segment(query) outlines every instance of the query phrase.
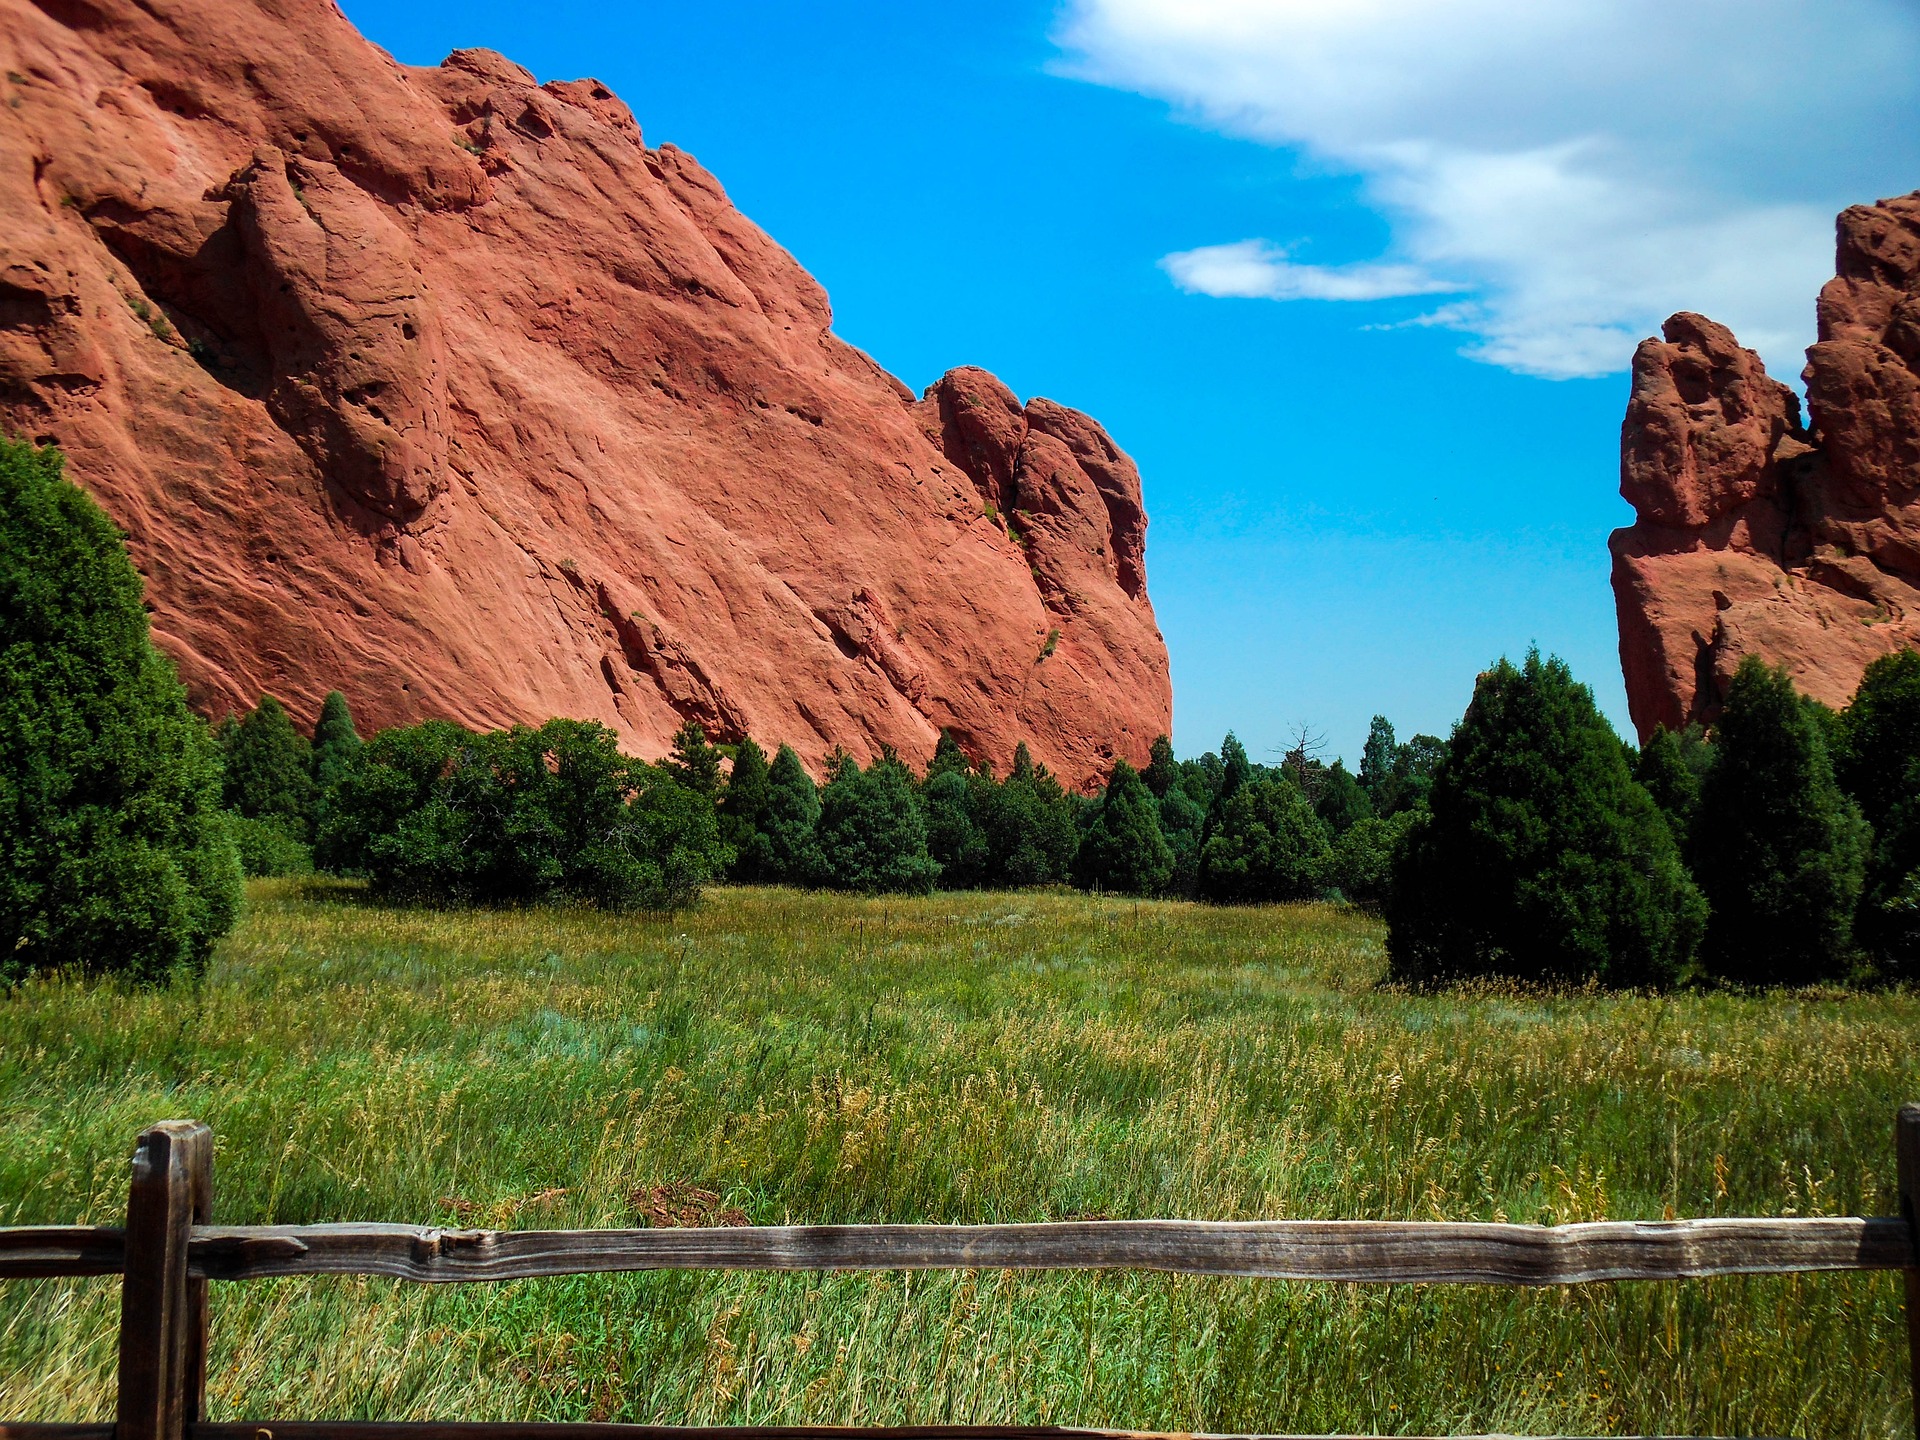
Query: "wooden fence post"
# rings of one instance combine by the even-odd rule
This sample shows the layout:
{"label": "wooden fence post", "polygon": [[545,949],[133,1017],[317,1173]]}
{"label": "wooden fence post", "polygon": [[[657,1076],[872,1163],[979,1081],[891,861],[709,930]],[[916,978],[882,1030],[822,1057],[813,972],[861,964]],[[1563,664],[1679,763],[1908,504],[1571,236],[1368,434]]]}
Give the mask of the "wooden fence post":
{"label": "wooden fence post", "polygon": [[1901,1107],[1898,1115],[1896,1132],[1899,1202],[1899,1212],[1912,1229],[1915,1254],[1904,1274],[1905,1304],[1909,1344],[1911,1393],[1914,1408],[1916,1437],[1920,1437],[1920,1104],[1910,1104]]}
{"label": "wooden fence post", "polygon": [[206,1222],[211,1200],[212,1134],[206,1126],[192,1121],[164,1121],[141,1133],[134,1149],[126,1228],[119,1355],[116,1440],[184,1440],[186,1425],[201,1418],[207,1326],[206,1283],[188,1277],[188,1247],[192,1225]]}

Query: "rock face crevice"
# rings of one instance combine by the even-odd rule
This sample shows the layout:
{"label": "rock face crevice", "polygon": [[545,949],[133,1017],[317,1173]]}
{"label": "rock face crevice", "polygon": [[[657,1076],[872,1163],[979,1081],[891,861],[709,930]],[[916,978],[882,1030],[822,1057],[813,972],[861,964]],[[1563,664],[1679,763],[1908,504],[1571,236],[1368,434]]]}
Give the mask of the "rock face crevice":
{"label": "rock face crevice", "polygon": [[1714,720],[1733,672],[1748,653],[1787,667],[1801,691],[1835,707],[1847,702],[1873,658],[1920,641],[1920,193],[1847,210],[1839,217],[1836,276],[1819,295],[1817,343],[1808,350],[1806,421],[1795,393],[1767,375],[1759,359],[1722,326],[1695,314],[1677,314],[1636,352],[1631,396],[1622,432],[1622,495],[1634,506],[1637,520],[1610,540],[1622,659],[1632,717],[1639,732]]}
{"label": "rock face crevice", "polygon": [[1043,399],[1023,405],[984,371],[955,370],[920,397],[836,336],[825,291],[682,150],[648,147],[628,106],[593,79],[546,83],[489,50],[459,50],[438,67],[404,68],[364,41],[328,0],[0,0],[0,427],[62,445],[71,469],[127,531],[155,610],[155,628],[204,712],[215,715],[271,691],[306,712],[336,685],[370,726],[440,715],[480,726],[574,715],[611,724],[638,754],[658,754],[688,717],[720,737],[794,741],[817,768],[835,748],[925,756],[944,726],[1002,768],[1021,740],[1072,784],[1089,784],[1121,753],[1139,761],[1172,718],[1166,653],[1147,597],[1139,474],[1097,423]]}

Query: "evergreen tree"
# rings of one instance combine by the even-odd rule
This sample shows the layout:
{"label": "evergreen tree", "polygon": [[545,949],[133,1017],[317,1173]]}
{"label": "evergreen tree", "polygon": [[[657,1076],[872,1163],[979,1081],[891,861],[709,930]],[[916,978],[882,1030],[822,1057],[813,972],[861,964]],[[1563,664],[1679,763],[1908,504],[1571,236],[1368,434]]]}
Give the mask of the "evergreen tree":
{"label": "evergreen tree", "polygon": [[1677,843],[1686,851],[1694,813],[1698,802],[1701,780],[1710,764],[1711,752],[1698,725],[1677,733],[1658,725],[1634,760],[1634,776],[1649,792],[1666,817]]}
{"label": "evergreen tree", "polygon": [[1833,775],[1822,722],[1802,703],[1784,669],[1775,670],[1749,655],[1735,672],[1714,737],[1715,760],[1702,785],[1690,835],[1694,873],[1712,909],[1702,959],[1715,975],[1742,984],[1796,984],[1843,977],[1853,961],[1852,919],[1861,891],[1871,833],[1857,806],[1842,793]]}
{"label": "evergreen tree", "polygon": [[1920,654],[1908,648],[1877,660],[1868,667],[1854,699],[1841,718],[1840,741],[1835,758],[1836,777],[1873,827],[1874,835],[1856,927],[1858,941],[1868,948],[1883,973],[1908,979],[1920,973]]}
{"label": "evergreen tree", "polygon": [[713,803],[679,785],[665,769],[621,756],[613,732],[590,722],[555,720],[543,725],[477,735],[440,720],[379,733],[340,783],[320,845],[330,866],[368,877],[375,894],[436,904],[519,903],[557,899],[586,901],[609,909],[670,911],[687,906],[733,856],[720,839]]}
{"label": "evergreen tree", "polygon": [[1078,841],[1077,802],[1044,767],[1034,764],[1024,742],[1018,745],[1008,779],[995,787],[986,777],[975,777],[974,813],[989,854],[988,884],[1003,887],[1020,887],[1067,882]]}
{"label": "evergreen tree", "polygon": [[1383,817],[1390,815],[1398,808],[1396,772],[1399,750],[1393,726],[1384,716],[1375,715],[1372,719],[1360,766],[1359,781],[1369,798],[1374,814]]}
{"label": "evergreen tree", "polygon": [[975,820],[975,811],[998,796],[994,781],[948,765],[931,771],[923,791],[928,851],[939,866],[942,884],[950,889],[975,889],[991,882],[992,858],[986,838]]}
{"label": "evergreen tree", "polygon": [[1200,857],[1207,812],[1186,788],[1176,785],[1161,799],[1159,809],[1160,826],[1173,858],[1173,874],[1167,888],[1174,895],[1191,896],[1196,893],[1199,879]]}
{"label": "evergreen tree", "polygon": [[1390,958],[1397,977],[1420,982],[1483,974],[1629,985],[1669,985],[1686,974],[1704,919],[1704,909],[1658,807],[1629,774],[1623,749],[1585,686],[1575,683],[1564,662],[1530,653],[1519,669],[1504,659],[1478,679],[1471,703],[1433,775],[1428,806],[1397,849],[1387,909]]}
{"label": "evergreen tree", "polygon": [[973,766],[953,736],[950,730],[943,728],[939,735],[933,757],[929,765],[926,778],[929,782],[939,775],[947,773],[968,774]]}
{"label": "evergreen tree", "polygon": [[781,745],[769,770],[766,808],[759,829],[764,845],[755,853],[764,853],[763,876],[768,880],[786,884],[812,884],[821,868],[814,835],[821,810],[820,792],[790,745]]}
{"label": "evergreen tree", "polygon": [[830,888],[872,893],[930,893],[940,870],[928,851],[926,825],[909,771],[884,749],[881,757],[864,771],[849,757],[843,756],[832,779],[820,794],[820,815],[815,828],[820,883]]}
{"label": "evergreen tree", "polygon": [[1319,777],[1319,788],[1313,799],[1313,810],[1334,836],[1342,835],[1361,819],[1372,817],[1373,811],[1366,791],[1341,760],[1336,759],[1332,766],[1323,770]]}
{"label": "evergreen tree", "polygon": [[703,727],[696,721],[687,720],[675,735],[670,754],[662,763],[662,767],[677,784],[712,803],[718,803],[722,787],[722,755],[717,748],[709,744]]}
{"label": "evergreen tree", "polygon": [[721,838],[736,854],[730,873],[732,878],[743,883],[760,883],[776,878],[771,848],[764,832],[771,788],[770,768],[763,750],[749,736],[739,743],[718,809]]}
{"label": "evergreen tree", "polygon": [[336,785],[359,753],[363,742],[356,730],[346,698],[337,690],[326,694],[315,728],[312,746],[312,772],[316,793],[322,800]]}
{"label": "evergreen tree", "polygon": [[1253,768],[1244,747],[1230,730],[1223,741],[1220,754],[1221,768],[1221,781],[1215,795],[1216,806],[1221,805],[1232,798],[1252,776]]}
{"label": "evergreen tree", "polygon": [[1249,903],[1306,899],[1319,893],[1332,839],[1300,789],[1291,779],[1268,774],[1245,783],[1224,803],[1219,820],[1201,850],[1198,889],[1202,898],[1222,902]]}
{"label": "evergreen tree", "polygon": [[1162,735],[1155,739],[1150,749],[1149,765],[1141,772],[1141,777],[1156,798],[1164,800],[1170,789],[1179,781],[1182,774],[1168,736]]}
{"label": "evergreen tree", "polygon": [[219,760],[205,728],[191,713],[172,665],[151,643],[141,584],[118,531],[91,499],[63,477],[59,452],[0,440],[0,986],[36,972],[72,968],[151,982],[203,966],[213,945],[235,922],[242,894],[239,864],[220,807]]}
{"label": "evergreen tree", "polygon": [[1385,902],[1390,891],[1394,854],[1401,839],[1418,817],[1416,811],[1403,811],[1388,819],[1367,816],[1357,821],[1334,841],[1324,872],[1326,883],[1351,903],[1374,907]]}
{"label": "evergreen tree", "polygon": [[224,799],[227,807],[248,820],[272,822],[296,840],[308,837],[314,808],[314,759],[311,744],[296,728],[281,702],[269,694],[232,730],[225,752]]}
{"label": "evergreen tree", "polygon": [[1074,882],[1082,888],[1129,894],[1158,895],[1166,890],[1174,875],[1174,856],[1160,828],[1158,804],[1140,777],[1125,760],[1117,760],[1101,798],[1089,813],[1087,825],[1081,836],[1074,863]]}
{"label": "evergreen tree", "polygon": [[1430,735],[1418,734],[1396,749],[1392,814],[1426,805],[1438,765],[1448,749],[1448,743]]}

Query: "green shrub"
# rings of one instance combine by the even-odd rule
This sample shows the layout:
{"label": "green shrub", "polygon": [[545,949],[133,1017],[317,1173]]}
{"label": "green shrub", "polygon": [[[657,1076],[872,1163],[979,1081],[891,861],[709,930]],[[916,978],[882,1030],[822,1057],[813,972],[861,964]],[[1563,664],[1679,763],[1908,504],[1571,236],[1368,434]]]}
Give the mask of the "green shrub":
{"label": "green shrub", "polygon": [[1634,778],[1645,787],[1665,816],[1676,841],[1685,853],[1698,801],[1701,781],[1710,766],[1713,752],[1697,724],[1677,733],[1659,725],[1634,759]]}
{"label": "green shrub", "polygon": [[271,819],[254,819],[234,813],[228,816],[229,829],[245,875],[253,878],[304,875],[314,871],[312,848],[289,833],[281,822]]}
{"label": "green shrub", "polygon": [[541,727],[477,734],[440,720],[383,732],[370,741],[336,793],[321,839],[319,859],[330,868],[367,877],[377,894],[434,904],[506,903],[572,898],[611,909],[669,911],[689,905],[732,858],[720,835],[712,801],[681,786],[665,770],[620,755],[613,732],[590,722],[554,720]]}
{"label": "green shrub", "polygon": [[752,840],[754,875],[766,881],[805,885],[813,884],[822,869],[814,832],[821,810],[819,791],[791,746],[781,745],[769,770],[767,799],[756,837]]}
{"label": "green shrub", "polygon": [[1369,906],[1383,905],[1390,893],[1394,854],[1398,844],[1422,811],[1405,811],[1385,820],[1370,815],[1358,820],[1334,840],[1326,862],[1324,877],[1326,885],[1352,903]]}
{"label": "green shrub", "polygon": [[219,732],[223,753],[224,772],[223,799],[228,808],[246,819],[271,820],[292,837],[303,840],[309,835],[315,800],[314,757],[309,741],[299,733],[281,702],[269,694],[262,697],[257,707],[236,724],[223,725]]}
{"label": "green shrub", "polygon": [[1304,795],[1292,780],[1270,773],[1245,782],[1222,806],[1219,820],[1201,850],[1198,889],[1202,898],[1218,902],[1251,903],[1297,900],[1314,897],[1321,891],[1332,838]]}
{"label": "green shrub", "polygon": [[1415,821],[1396,853],[1387,913],[1392,971],[1401,979],[1424,982],[1481,974],[1620,985],[1670,985],[1687,974],[1705,916],[1659,808],[1628,772],[1625,751],[1584,686],[1574,682],[1564,662],[1535,653],[1518,669],[1505,659],[1478,679],[1472,701],[1432,776],[1427,813]]}
{"label": "green shrub", "polygon": [[1127,761],[1117,759],[1103,794],[1089,812],[1073,863],[1074,883],[1082,888],[1127,894],[1156,895],[1166,892],[1175,875],[1175,856],[1160,828],[1160,808],[1149,789]]}
{"label": "green shrub", "polygon": [[1801,701],[1786,674],[1749,655],[1737,669],[1713,738],[1714,761],[1703,782],[1692,828],[1691,855],[1695,875],[1712,909],[1702,957],[1712,974],[1739,984],[1800,984],[1846,976],[1855,961],[1851,923],[1862,889],[1871,833],[1857,806],[1842,793],[1833,775],[1824,722]]}
{"label": "green shrub", "polygon": [[928,850],[926,822],[909,771],[890,751],[885,753],[864,771],[849,757],[843,756],[819,797],[820,811],[815,828],[816,882],[827,888],[873,893],[929,893],[941,871]]}
{"label": "green shrub", "polygon": [[141,584],[117,530],[86,494],[63,478],[59,453],[0,439],[0,984],[35,972],[69,968],[151,982],[203,966],[215,941],[234,925],[241,898],[241,869],[220,808],[219,757],[202,724],[191,713],[172,665],[151,643]]}
{"label": "green shrub", "polygon": [[1857,803],[1874,832],[1855,929],[1857,941],[1867,949],[1884,975],[1909,979],[1920,975],[1920,653],[1906,649],[1870,664],[1854,699],[1841,718],[1835,769],[1840,786]]}
{"label": "green shrub", "polygon": [[662,762],[662,768],[681,786],[713,802],[718,802],[722,789],[722,756],[717,748],[708,743],[704,728],[696,721],[688,720],[679,729],[672,744],[670,755]]}
{"label": "green shrub", "polygon": [[730,878],[746,884],[772,880],[764,848],[757,843],[766,816],[770,790],[769,767],[764,751],[749,736],[738,744],[719,806],[719,821],[722,838],[736,856],[729,872]]}

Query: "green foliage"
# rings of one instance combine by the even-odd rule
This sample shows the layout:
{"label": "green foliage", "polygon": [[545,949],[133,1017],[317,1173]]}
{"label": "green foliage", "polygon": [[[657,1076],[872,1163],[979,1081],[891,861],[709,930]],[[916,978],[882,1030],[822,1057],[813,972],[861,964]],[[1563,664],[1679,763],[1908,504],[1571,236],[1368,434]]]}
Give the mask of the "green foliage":
{"label": "green foliage", "polygon": [[755,873],[766,881],[793,884],[812,884],[821,867],[814,831],[822,808],[818,789],[791,746],[781,745],[770,768],[766,809],[753,845]]}
{"label": "green foliage", "polygon": [[277,820],[250,818],[231,812],[227,818],[229,830],[245,875],[250,878],[308,875],[314,870],[312,848],[295,837]]}
{"label": "green foliage", "polygon": [[775,879],[771,853],[762,833],[767,818],[771,787],[770,768],[764,752],[749,736],[738,744],[719,808],[719,825],[722,839],[735,855],[729,878],[745,883],[762,883]]}
{"label": "green foliage", "polygon": [[303,840],[309,835],[315,800],[315,759],[309,741],[299,733],[281,702],[267,694],[253,711],[234,725],[220,730],[224,755],[224,801],[228,808],[247,819],[270,820],[295,839]]}
{"label": "green foliage", "polygon": [[447,722],[435,721],[377,734],[339,788],[322,837],[321,858],[330,868],[367,877],[377,895],[432,904],[510,903],[569,898],[617,910],[671,911],[689,905],[730,860],[711,800],[680,785],[663,769],[619,755],[614,733],[597,724],[557,719],[541,727],[473,734]]}
{"label": "green foliage", "polygon": [[919,804],[911,774],[897,758],[886,752],[864,771],[849,757],[843,756],[832,778],[821,792],[815,834],[818,857],[817,882],[825,887],[867,893],[930,893],[940,868],[929,852],[926,820]]}
{"label": "green foliage", "polygon": [[1369,815],[1358,820],[1335,839],[1325,865],[1324,878],[1328,887],[1349,901],[1359,905],[1381,906],[1390,894],[1395,849],[1418,818],[1420,811],[1404,811],[1385,820]]}
{"label": "green foliage", "polygon": [[1215,793],[1216,806],[1225,805],[1252,776],[1253,767],[1243,745],[1230,730],[1223,741],[1220,754],[1221,772],[1219,785]]}
{"label": "green foliage", "polygon": [[1837,781],[1858,805],[1875,832],[1856,924],[1856,939],[1868,949],[1882,973],[1907,979],[1920,975],[1920,773],[1920,654],[1910,649],[1877,659],[1866,671],[1856,695],[1841,719],[1835,766]]}
{"label": "green foliage", "polygon": [[240,907],[240,868],[219,803],[219,755],[193,714],[171,664],[151,643],[140,581],[116,528],[86,494],[63,478],[60,454],[0,439],[0,984],[63,967],[151,982],[203,967],[214,942],[232,927]]}
{"label": "green foliage", "polygon": [[697,721],[687,720],[675,735],[670,754],[661,767],[677,784],[712,803],[718,803],[722,788],[722,755],[717,748],[709,744],[703,727]]}
{"label": "green foliage", "polygon": [[1316,814],[1335,836],[1343,835],[1358,821],[1372,816],[1373,811],[1367,792],[1342,761],[1336,759],[1332,766],[1319,771],[1314,776],[1316,787],[1313,797],[1313,807]]}
{"label": "green foliage", "polygon": [[935,751],[928,768],[926,777],[929,782],[941,774],[954,773],[964,775],[969,774],[973,766],[949,730],[943,728],[938,738]]}
{"label": "green foliage", "polygon": [[1185,787],[1174,785],[1159,802],[1160,826],[1173,858],[1173,873],[1167,889],[1171,895],[1193,897],[1198,890],[1201,848],[1205,835],[1207,810]]}
{"label": "green foliage", "polygon": [[337,690],[326,694],[315,729],[312,744],[312,775],[319,803],[334,789],[358,756],[363,743],[356,730],[346,698]]}
{"label": "green foliage", "polygon": [[1530,653],[1519,669],[1504,659],[1479,679],[1470,705],[1432,779],[1428,814],[1414,823],[1397,852],[1387,913],[1393,972],[1405,981],[1428,982],[1482,974],[1631,986],[1672,984],[1687,973],[1704,918],[1704,904],[1685,872],[1665,820],[1646,791],[1631,778],[1622,747],[1585,686],[1575,683],[1564,662]]}
{"label": "green foliage", "polygon": [[1331,837],[1302,792],[1292,780],[1271,774],[1250,780],[1225,801],[1218,821],[1200,853],[1199,896],[1218,902],[1249,903],[1298,900],[1314,897],[1321,891]]}
{"label": "green foliage", "polygon": [[1009,777],[997,783],[985,769],[963,773],[949,768],[930,775],[923,790],[930,853],[939,864],[941,885],[949,889],[1012,888],[1058,883],[1068,879],[1078,836],[1074,802],[1044,767],[1035,765],[1024,742],[1017,747]]}
{"label": "green foliage", "polygon": [[1102,796],[1088,814],[1073,864],[1074,882],[1082,888],[1137,895],[1157,895],[1166,891],[1175,876],[1175,856],[1160,828],[1158,803],[1132,766],[1124,760],[1116,761]]}
{"label": "green foliage", "polygon": [[1156,798],[1164,800],[1169,791],[1181,779],[1181,770],[1168,737],[1163,735],[1155,739],[1150,749],[1149,763],[1141,773],[1141,777]]}
{"label": "green foliage", "polygon": [[1359,781],[1368,798],[1372,815],[1384,819],[1424,805],[1436,766],[1445,751],[1445,742],[1429,735],[1417,735],[1404,744],[1397,743],[1393,726],[1384,716],[1376,715],[1372,719],[1360,766]]}
{"label": "green foliage", "polygon": [[1702,957],[1712,974],[1740,984],[1800,984],[1845,976],[1853,964],[1852,919],[1862,888],[1871,831],[1856,805],[1842,793],[1833,775],[1823,722],[1800,699],[1786,674],[1749,655],[1734,675],[1714,737],[1715,760],[1703,783],[1690,837],[1694,873],[1712,909]]}
{"label": "green foliage", "polygon": [[1399,751],[1394,728],[1384,715],[1374,715],[1372,719],[1363,752],[1358,778],[1362,787],[1367,791],[1374,813],[1384,816],[1394,812],[1395,774]]}
{"label": "green foliage", "polygon": [[1685,853],[1698,801],[1701,781],[1711,764],[1712,752],[1699,726],[1695,725],[1676,733],[1658,725],[1634,760],[1635,779],[1646,788],[1666,818],[1677,843]]}

